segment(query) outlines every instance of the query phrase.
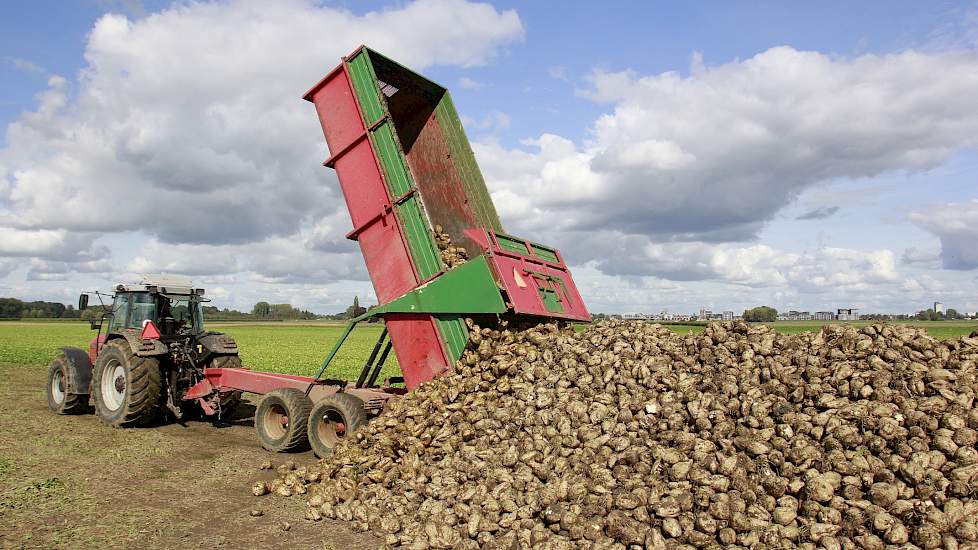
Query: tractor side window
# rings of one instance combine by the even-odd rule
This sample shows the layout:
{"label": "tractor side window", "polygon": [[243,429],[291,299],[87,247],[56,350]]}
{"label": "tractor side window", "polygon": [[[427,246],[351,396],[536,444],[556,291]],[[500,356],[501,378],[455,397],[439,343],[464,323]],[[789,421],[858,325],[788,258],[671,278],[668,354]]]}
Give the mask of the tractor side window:
{"label": "tractor side window", "polygon": [[115,296],[112,308],[112,315],[109,327],[110,330],[118,330],[125,327],[129,309],[130,301],[130,295],[126,293],[122,293]]}
{"label": "tractor side window", "polygon": [[155,320],[156,307],[154,297],[148,293],[133,294],[127,325],[128,327],[137,328],[141,328],[144,320]]}

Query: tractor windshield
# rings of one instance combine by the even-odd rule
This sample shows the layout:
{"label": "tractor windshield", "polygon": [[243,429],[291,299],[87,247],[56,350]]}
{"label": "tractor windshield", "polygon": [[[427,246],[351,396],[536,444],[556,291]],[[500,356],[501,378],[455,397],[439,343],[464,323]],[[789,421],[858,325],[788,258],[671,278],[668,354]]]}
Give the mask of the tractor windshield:
{"label": "tractor windshield", "polygon": [[203,328],[203,319],[201,313],[201,309],[196,301],[192,301],[189,296],[179,295],[160,295],[161,302],[160,317],[161,321],[167,317],[173,317],[177,330],[188,329],[192,329],[192,332],[200,332]]}

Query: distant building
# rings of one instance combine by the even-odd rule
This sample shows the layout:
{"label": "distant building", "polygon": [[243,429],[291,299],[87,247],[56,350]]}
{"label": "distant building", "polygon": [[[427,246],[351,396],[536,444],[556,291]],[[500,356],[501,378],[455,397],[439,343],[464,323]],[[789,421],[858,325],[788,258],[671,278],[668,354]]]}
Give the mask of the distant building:
{"label": "distant building", "polygon": [[735,320],[734,319],[734,312],[729,310],[728,311],[724,311],[722,314],[722,320],[727,321]]}
{"label": "distant building", "polygon": [[807,311],[798,311],[792,310],[787,312],[785,320],[792,321],[805,321],[812,320],[812,315]]}
{"label": "distant building", "polygon": [[830,311],[821,311],[814,314],[814,320],[821,321],[828,321],[836,319],[836,314]]}
{"label": "distant building", "polygon": [[937,313],[941,314],[945,314],[946,312],[944,304],[940,302],[934,302],[933,310]]}
{"label": "distant building", "polygon": [[838,308],[837,311],[836,319],[842,321],[850,321],[859,319],[858,309],[854,309],[850,308],[848,309]]}

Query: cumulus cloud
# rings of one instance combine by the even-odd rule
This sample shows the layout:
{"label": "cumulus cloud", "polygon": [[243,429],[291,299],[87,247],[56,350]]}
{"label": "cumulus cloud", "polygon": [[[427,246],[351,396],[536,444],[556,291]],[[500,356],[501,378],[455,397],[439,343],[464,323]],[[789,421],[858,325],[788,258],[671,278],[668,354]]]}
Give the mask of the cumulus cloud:
{"label": "cumulus cloud", "polygon": [[[132,18],[112,13],[99,18],[89,34],[84,53],[86,65],[75,82],[54,74],[38,97],[36,109],[24,113],[7,128],[7,146],[0,155],[0,277],[22,268],[28,281],[57,281],[81,274],[103,274],[123,280],[156,270],[214,278],[242,272],[253,281],[285,284],[367,278],[356,245],[343,239],[351,224],[333,172],[320,165],[327,152],[315,110],[299,97],[362,42],[419,70],[436,64],[469,67],[486,63],[523,35],[522,23],[514,10],[498,10],[488,4],[458,0],[419,0],[360,15],[310,0],[270,2],[234,0],[214,3],[178,3],[157,13]],[[128,240],[144,240],[137,257],[112,258],[99,236],[120,233]],[[24,71],[35,67],[21,59],[5,60]]]}
{"label": "cumulus cloud", "polygon": [[544,135],[515,150],[484,143],[476,148],[502,214],[528,230],[556,225],[566,228],[616,230],[628,235],[645,235],[660,241],[741,241],[756,238],[765,222],[807,190],[837,178],[867,178],[889,172],[923,170],[939,165],[956,151],[978,144],[978,112],[973,107],[973,98],[978,96],[978,53],[903,53],[842,59],[778,46],[748,59],[711,67],[695,61],[689,76],[672,72],[644,76],[631,71],[593,73],[590,88],[578,92],[587,99],[611,104],[611,111],[595,120],[590,138],[580,145],[556,135]]}
{"label": "cumulus cloud", "polygon": [[117,232],[140,229],[163,242],[209,244],[254,242],[295,234],[302,225],[343,210],[334,175],[319,164],[327,151],[313,108],[298,97],[362,41],[413,67],[424,68],[433,64],[482,65],[523,34],[517,13],[461,0],[424,0],[361,15],[309,1],[260,2],[242,1],[180,4],[138,20],[111,14],[97,20],[84,51],[87,64],[70,99],[66,79],[53,76],[35,111],[23,115],[7,129],[8,147],[0,152],[0,214],[10,226],[21,229]]}
{"label": "cumulus cloud", "polygon": [[932,233],[940,239],[941,245],[940,259],[944,268],[958,270],[968,270],[978,268],[978,198],[966,202],[942,204],[909,214],[910,219],[919,226]]}

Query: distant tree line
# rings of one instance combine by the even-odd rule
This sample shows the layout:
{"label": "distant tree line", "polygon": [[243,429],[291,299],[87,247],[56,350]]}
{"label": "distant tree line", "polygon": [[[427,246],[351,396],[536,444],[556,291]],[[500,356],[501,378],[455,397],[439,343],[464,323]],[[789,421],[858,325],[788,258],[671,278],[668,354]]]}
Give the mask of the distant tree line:
{"label": "distant tree line", "polygon": [[[368,310],[360,305],[358,297],[355,297],[352,305],[341,312],[329,315],[320,315],[307,310],[296,308],[288,304],[272,304],[266,301],[257,302],[250,312],[242,312],[234,309],[203,305],[204,319],[217,320],[303,320],[326,319],[345,320],[360,316]],[[107,308],[97,304],[90,304],[88,308],[80,312],[73,306],[55,302],[38,301],[28,302],[13,298],[0,298],[0,318],[14,319],[27,318],[79,318],[83,320],[99,319]]]}
{"label": "distant tree line", "polygon": [[948,320],[965,319],[968,317],[961,314],[953,308],[949,308],[943,313],[930,309],[920,311],[913,317],[917,320],[927,320],[931,321]]}
{"label": "distant tree line", "polygon": [[79,313],[73,306],[55,302],[38,301],[28,302],[23,301],[13,298],[0,298],[0,318],[79,318]]}

